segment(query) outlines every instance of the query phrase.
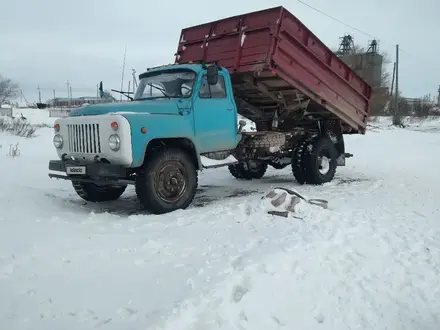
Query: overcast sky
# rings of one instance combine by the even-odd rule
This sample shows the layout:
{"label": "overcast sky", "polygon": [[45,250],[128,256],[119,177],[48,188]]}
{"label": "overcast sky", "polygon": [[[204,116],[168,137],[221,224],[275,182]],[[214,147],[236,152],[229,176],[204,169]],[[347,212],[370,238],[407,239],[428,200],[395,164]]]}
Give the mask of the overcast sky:
{"label": "overcast sky", "polygon": [[[349,33],[354,36],[356,43],[366,46],[371,37],[343,25],[311,9],[295,0],[284,1],[266,0],[179,1],[129,0],[122,1],[104,0],[1,0],[0,73],[18,82],[29,101],[36,101],[38,97],[37,86],[41,87],[43,101],[52,97],[55,88],[57,96],[67,96],[66,80],[71,81],[73,96],[96,95],[96,85],[102,80],[105,88],[120,88],[124,48],[127,43],[125,82],[131,79],[131,69],[135,68],[138,74],[148,67],[173,62],[181,28],[225,17],[276,6],[283,5],[303,22],[325,43],[332,48],[338,46],[340,36]],[[378,38],[380,43],[380,50],[387,51],[394,61],[396,43],[400,44],[402,51],[400,55],[400,88],[406,97],[416,97],[428,93],[435,95],[440,81],[440,38],[438,32],[440,28],[440,0],[370,0],[366,1],[346,0],[303,0],[308,4],[354,27]]]}

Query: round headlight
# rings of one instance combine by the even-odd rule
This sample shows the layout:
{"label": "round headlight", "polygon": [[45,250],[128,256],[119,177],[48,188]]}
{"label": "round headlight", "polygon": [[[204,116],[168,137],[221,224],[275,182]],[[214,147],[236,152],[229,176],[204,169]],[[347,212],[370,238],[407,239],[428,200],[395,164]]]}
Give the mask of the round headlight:
{"label": "round headlight", "polygon": [[58,149],[62,148],[63,144],[63,139],[61,135],[57,134],[53,137],[53,145]]}
{"label": "round headlight", "polygon": [[120,139],[118,135],[114,134],[110,136],[108,141],[110,149],[113,149],[111,150],[115,151],[119,150],[120,146]]}

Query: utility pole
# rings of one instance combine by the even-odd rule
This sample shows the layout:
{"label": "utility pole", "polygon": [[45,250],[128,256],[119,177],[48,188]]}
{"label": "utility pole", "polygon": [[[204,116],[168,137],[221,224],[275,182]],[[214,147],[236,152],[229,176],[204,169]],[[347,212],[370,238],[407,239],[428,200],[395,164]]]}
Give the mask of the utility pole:
{"label": "utility pole", "polygon": [[440,86],[439,84],[438,92],[437,101],[437,105],[440,106]]}
{"label": "utility pole", "polygon": [[39,95],[39,103],[41,103],[41,90],[39,85],[37,88]]}
{"label": "utility pole", "polygon": [[397,43],[396,48],[396,52],[395,73],[395,83],[396,87],[395,96],[395,103],[394,105],[395,109],[393,119],[393,124],[397,126],[401,126],[402,125],[399,111],[399,87],[398,85],[399,81],[398,77],[399,69],[399,46]]}
{"label": "utility pole", "polygon": [[[123,88],[124,77],[125,69],[126,57],[127,49],[127,45],[126,43],[125,47],[123,63],[122,70],[121,85],[121,89],[120,89],[122,92]],[[122,93],[120,96],[120,101],[122,101]]]}
{"label": "utility pole", "polygon": [[70,83],[67,79],[66,86],[67,84],[67,95],[68,95],[67,97],[69,101],[68,102],[69,107],[70,105]]}
{"label": "utility pole", "polygon": [[[396,62],[393,63],[393,68],[392,81],[391,85],[390,100],[391,104],[392,104],[394,93],[393,95],[394,87],[395,78],[396,66]],[[391,110],[394,114],[394,105]]]}

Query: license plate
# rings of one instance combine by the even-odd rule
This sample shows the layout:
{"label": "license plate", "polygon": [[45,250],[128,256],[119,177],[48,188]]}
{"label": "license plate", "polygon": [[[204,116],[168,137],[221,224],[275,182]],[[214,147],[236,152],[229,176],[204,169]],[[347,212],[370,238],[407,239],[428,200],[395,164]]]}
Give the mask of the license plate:
{"label": "license plate", "polygon": [[86,174],[86,167],[84,166],[75,166],[73,167],[66,167],[66,172],[67,174],[76,175],[82,175]]}

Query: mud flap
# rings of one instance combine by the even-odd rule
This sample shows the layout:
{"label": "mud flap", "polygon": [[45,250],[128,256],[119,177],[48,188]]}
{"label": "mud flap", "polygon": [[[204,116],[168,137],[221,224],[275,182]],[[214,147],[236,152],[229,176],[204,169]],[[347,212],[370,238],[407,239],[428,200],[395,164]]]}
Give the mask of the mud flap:
{"label": "mud flap", "polygon": [[345,166],[345,159],[348,158],[354,157],[353,156],[353,154],[347,153],[343,153],[345,154],[341,154],[337,159],[337,166]]}
{"label": "mud flap", "polygon": [[345,156],[346,155],[342,154],[337,158],[337,166],[345,166]]}

